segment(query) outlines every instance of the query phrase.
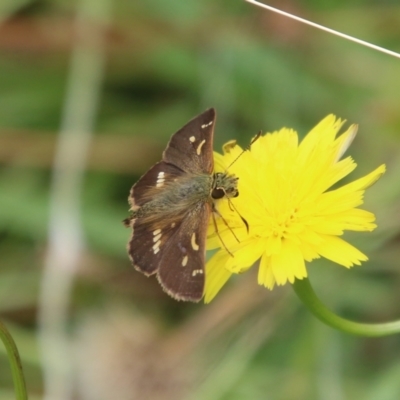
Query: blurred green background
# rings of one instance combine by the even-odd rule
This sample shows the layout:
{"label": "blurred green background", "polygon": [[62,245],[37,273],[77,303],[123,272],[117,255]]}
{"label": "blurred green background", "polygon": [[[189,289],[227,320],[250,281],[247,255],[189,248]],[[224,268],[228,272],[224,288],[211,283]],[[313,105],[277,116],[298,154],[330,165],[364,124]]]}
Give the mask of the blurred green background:
{"label": "blurred green background", "polygon": [[[130,232],[120,223],[128,214],[127,196],[134,181],[158,159],[171,134],[208,107],[216,107],[218,115],[214,147],[218,150],[225,141],[235,138],[244,146],[256,132],[291,127],[303,135],[329,112],[360,125],[359,133],[349,152],[359,165],[351,180],[386,162],[389,172],[367,192],[365,208],[377,214],[378,228],[372,233],[349,234],[345,237],[369,256],[370,261],[349,271],[323,260],[309,266],[310,279],[323,301],[343,316],[368,322],[386,321],[400,317],[399,243],[400,185],[400,61],[247,4],[240,0],[78,0],[0,0],[0,318],[7,324],[20,350],[31,399],[204,399],[337,400],[346,399],[389,400],[400,399],[400,338],[364,339],[336,332],[315,320],[293,294],[290,285],[270,292],[256,285],[256,269],[231,281],[210,305],[177,303],[164,294],[155,280],[134,271],[125,252]],[[358,0],[288,0],[269,4],[393,50],[400,51],[400,6],[398,1]],[[12,380],[4,348],[0,345],[0,400],[14,398]]]}

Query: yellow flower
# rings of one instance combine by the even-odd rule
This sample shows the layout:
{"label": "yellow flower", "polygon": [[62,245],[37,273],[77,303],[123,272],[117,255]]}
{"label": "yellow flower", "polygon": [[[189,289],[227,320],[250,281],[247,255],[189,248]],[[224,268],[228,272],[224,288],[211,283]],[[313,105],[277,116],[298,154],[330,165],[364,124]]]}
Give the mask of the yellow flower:
{"label": "yellow flower", "polygon": [[[358,207],[362,204],[365,189],[372,185],[385,171],[385,165],[382,165],[366,176],[337,188],[329,189],[335,184],[354,170],[357,166],[351,157],[340,159],[351,143],[357,131],[357,125],[352,125],[345,133],[335,138],[344,122],[330,114],[324,119],[299,143],[297,132],[287,128],[260,137],[251,145],[251,149],[240,155],[243,149],[231,142],[224,147],[224,155],[214,153],[216,171],[225,171],[229,166],[229,172],[239,177],[239,196],[229,201],[219,201],[216,207],[226,222],[216,216],[218,232],[214,229],[214,222],[210,220],[207,249],[218,249],[206,265],[205,303],[211,301],[232,274],[247,271],[259,258],[258,283],[272,289],[275,284],[280,285],[307,277],[306,262],[323,257],[348,268],[367,260],[367,256],[340,237],[345,230],[362,231],[371,231],[376,228],[374,214]],[[247,221],[247,228],[242,218]],[[239,156],[237,160],[230,165]]]}

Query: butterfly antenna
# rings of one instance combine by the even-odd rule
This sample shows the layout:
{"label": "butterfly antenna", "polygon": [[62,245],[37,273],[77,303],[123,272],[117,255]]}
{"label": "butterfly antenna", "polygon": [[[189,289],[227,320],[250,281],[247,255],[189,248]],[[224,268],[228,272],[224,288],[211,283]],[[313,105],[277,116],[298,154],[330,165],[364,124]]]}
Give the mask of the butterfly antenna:
{"label": "butterfly antenna", "polygon": [[[226,169],[226,172],[246,151],[249,151],[252,144],[259,139],[262,133],[262,131],[259,131],[256,135],[251,141],[249,145],[244,149],[242,151],[229,165]],[[236,145],[236,140],[233,140],[229,142],[224,146],[224,149],[228,150],[232,148]]]}

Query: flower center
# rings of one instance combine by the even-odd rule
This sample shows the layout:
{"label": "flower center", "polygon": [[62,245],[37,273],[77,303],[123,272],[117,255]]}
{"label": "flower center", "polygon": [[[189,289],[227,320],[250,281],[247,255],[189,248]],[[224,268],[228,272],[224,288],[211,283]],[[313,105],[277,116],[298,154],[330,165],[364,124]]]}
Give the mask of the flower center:
{"label": "flower center", "polygon": [[297,222],[297,213],[299,209],[295,208],[284,214],[278,215],[273,224],[272,229],[272,235],[276,238],[283,239],[289,236],[289,229],[293,224]]}

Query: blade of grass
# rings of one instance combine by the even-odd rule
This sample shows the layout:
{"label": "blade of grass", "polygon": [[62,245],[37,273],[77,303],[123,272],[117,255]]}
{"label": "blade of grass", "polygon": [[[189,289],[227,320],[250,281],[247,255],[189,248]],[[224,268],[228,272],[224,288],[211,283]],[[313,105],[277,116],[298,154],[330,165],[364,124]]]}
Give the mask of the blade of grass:
{"label": "blade of grass", "polygon": [[84,237],[81,222],[80,201],[83,184],[83,180],[93,128],[96,118],[98,101],[104,74],[105,55],[104,46],[104,36],[110,13],[111,0],[82,0],[78,2],[75,29],[77,39],[72,50],[66,95],[61,126],[56,147],[50,199],[50,217],[48,231],[48,249],[46,255],[39,302],[39,336],[43,361],[44,389],[44,399],[66,400],[73,398],[72,365],[69,338],[67,332],[68,311],[75,274],[84,244]]}

